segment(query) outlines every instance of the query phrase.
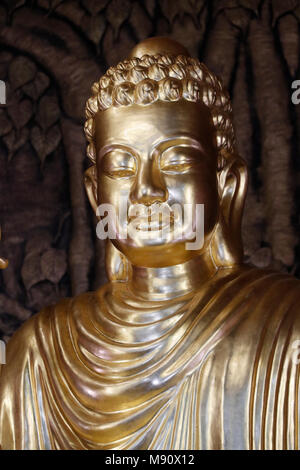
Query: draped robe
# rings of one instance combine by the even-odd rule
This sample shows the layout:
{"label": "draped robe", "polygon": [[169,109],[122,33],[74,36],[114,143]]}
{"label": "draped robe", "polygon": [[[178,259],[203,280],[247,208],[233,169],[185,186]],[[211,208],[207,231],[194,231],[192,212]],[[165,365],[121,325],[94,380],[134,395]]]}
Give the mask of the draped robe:
{"label": "draped robe", "polygon": [[169,300],[142,300],[123,282],[111,282],[94,292],[89,292],[46,308],[26,322],[15,334],[8,344],[7,364],[2,367],[0,378],[0,443],[3,449],[295,449],[299,447],[299,368],[295,346],[300,339],[299,290],[300,282],[291,276],[245,266],[232,269],[221,269],[195,292]]}

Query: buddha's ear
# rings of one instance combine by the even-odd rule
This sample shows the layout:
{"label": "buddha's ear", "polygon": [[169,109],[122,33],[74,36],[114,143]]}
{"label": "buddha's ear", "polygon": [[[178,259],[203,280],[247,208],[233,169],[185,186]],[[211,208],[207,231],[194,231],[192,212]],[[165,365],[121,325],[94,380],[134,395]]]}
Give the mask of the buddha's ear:
{"label": "buddha's ear", "polygon": [[218,183],[220,202],[220,212],[219,221],[215,229],[211,242],[211,253],[215,262],[219,266],[231,266],[236,264],[240,264],[243,260],[243,249],[241,233],[241,226],[244,204],[247,188],[247,170],[245,162],[239,156],[226,153],[225,162],[224,167],[219,170],[218,175]]}
{"label": "buddha's ear", "polygon": [[84,176],[84,182],[87,194],[88,197],[91,205],[95,213],[96,213],[97,208],[98,204],[97,199],[97,174],[96,165],[93,165],[86,170]]}

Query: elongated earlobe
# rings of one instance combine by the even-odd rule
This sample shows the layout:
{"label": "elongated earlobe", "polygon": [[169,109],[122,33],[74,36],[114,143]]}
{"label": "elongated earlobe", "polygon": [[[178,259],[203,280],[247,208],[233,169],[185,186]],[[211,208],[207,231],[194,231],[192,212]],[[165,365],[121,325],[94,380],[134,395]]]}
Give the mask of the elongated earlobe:
{"label": "elongated earlobe", "polygon": [[219,175],[219,184],[220,204],[221,208],[220,213],[220,218],[210,244],[211,254],[216,265],[220,267],[231,266],[242,263],[243,259],[243,247],[241,233],[241,224],[245,198],[247,189],[247,170],[245,162],[238,156],[230,156],[226,165]]}
{"label": "elongated earlobe", "polygon": [[96,215],[97,206],[98,208],[97,193],[97,172],[96,165],[93,165],[86,170],[84,176],[84,182],[88,198],[91,205]]}

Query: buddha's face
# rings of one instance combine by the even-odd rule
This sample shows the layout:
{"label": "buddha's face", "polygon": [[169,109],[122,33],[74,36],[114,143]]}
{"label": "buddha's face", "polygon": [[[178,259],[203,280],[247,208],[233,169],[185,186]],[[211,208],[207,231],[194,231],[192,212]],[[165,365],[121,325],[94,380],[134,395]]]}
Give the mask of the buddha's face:
{"label": "buddha's face", "polygon": [[[128,201],[128,223],[132,222],[131,214],[136,214],[135,209],[139,203],[150,208],[159,203],[171,208],[169,231],[162,235],[163,221],[146,217],[140,219],[139,230],[153,231],[155,236],[136,236],[130,232],[125,239],[118,217],[116,223],[116,239],[111,241],[135,265],[153,267],[166,266],[186,261],[197,255],[207,248],[208,241],[218,219],[219,205],[217,178],[217,154],[214,130],[209,111],[203,104],[183,101],[177,102],[156,102],[148,106],[134,105],[126,107],[112,107],[98,114],[96,118],[97,184],[98,204],[108,203],[115,207],[117,213],[124,200]],[[186,236],[185,232],[179,235],[176,231],[176,214],[173,218],[172,207],[176,204],[183,207],[189,204],[194,212],[194,229],[196,204],[204,204],[204,245],[198,250],[190,250],[186,248],[186,242],[192,242]]]}

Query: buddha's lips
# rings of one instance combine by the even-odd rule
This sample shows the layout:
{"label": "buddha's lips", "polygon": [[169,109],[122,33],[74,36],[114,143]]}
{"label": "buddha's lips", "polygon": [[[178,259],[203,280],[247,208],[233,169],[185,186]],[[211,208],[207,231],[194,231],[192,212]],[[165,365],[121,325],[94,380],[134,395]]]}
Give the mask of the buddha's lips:
{"label": "buddha's lips", "polygon": [[169,215],[164,215],[160,217],[156,216],[152,217],[143,217],[133,216],[128,218],[128,225],[130,225],[134,222],[136,230],[141,231],[155,231],[162,230],[168,227],[173,228],[175,220],[174,214],[170,213]]}

